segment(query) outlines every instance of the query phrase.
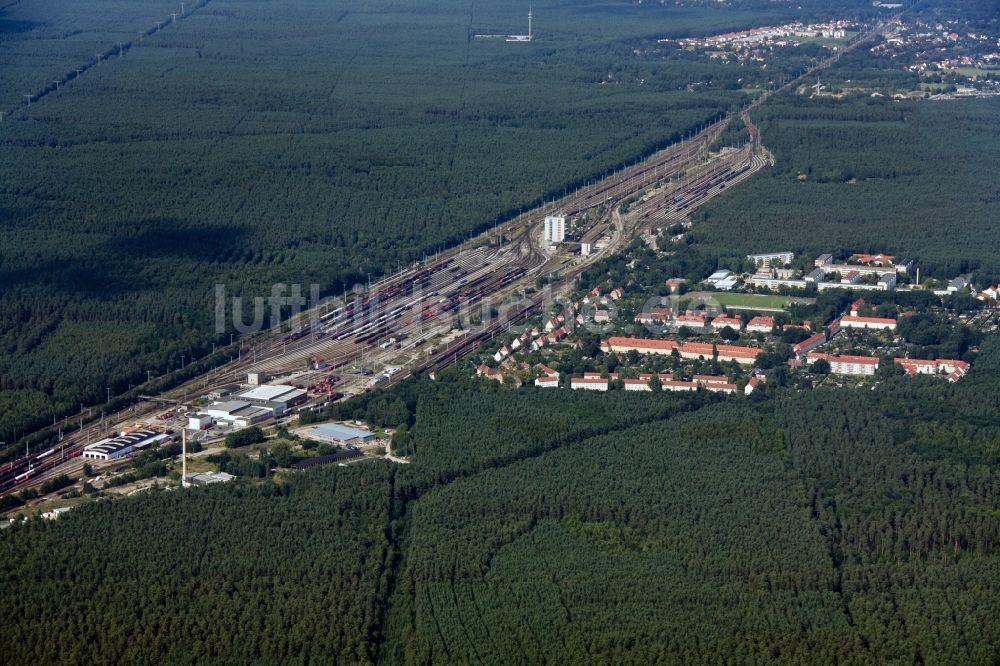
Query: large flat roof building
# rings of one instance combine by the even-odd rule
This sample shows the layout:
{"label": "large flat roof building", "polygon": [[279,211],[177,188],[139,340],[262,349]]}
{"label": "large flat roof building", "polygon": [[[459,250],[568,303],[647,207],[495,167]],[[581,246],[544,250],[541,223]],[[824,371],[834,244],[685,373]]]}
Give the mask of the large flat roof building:
{"label": "large flat roof building", "polygon": [[239,394],[237,399],[254,405],[271,409],[276,417],[285,413],[291,408],[304,403],[309,399],[307,391],[286,385],[261,385]]}
{"label": "large flat roof building", "polygon": [[270,408],[257,406],[242,400],[234,400],[225,402],[214,403],[205,409],[203,413],[218,421],[240,428],[246,427],[266,420],[274,416],[274,411]]}
{"label": "large flat roof building", "polygon": [[356,428],[340,424],[330,423],[316,426],[311,430],[315,435],[323,439],[343,444],[350,443],[368,442],[375,439],[375,434],[370,431]]}
{"label": "large flat roof building", "polygon": [[188,483],[195,486],[203,486],[215,483],[225,483],[233,480],[237,477],[224,472],[206,472],[202,473],[189,474],[187,478]]}

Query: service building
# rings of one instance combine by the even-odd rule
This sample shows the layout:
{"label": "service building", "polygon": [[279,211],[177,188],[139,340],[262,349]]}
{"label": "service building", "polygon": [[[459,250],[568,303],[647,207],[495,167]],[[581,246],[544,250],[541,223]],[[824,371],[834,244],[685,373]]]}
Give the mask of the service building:
{"label": "service building", "polygon": [[83,458],[104,461],[120,458],[134,452],[138,452],[158,446],[162,443],[172,439],[170,435],[165,434],[150,430],[137,430],[130,433],[126,433],[114,438],[108,438],[86,446],[81,454]]}

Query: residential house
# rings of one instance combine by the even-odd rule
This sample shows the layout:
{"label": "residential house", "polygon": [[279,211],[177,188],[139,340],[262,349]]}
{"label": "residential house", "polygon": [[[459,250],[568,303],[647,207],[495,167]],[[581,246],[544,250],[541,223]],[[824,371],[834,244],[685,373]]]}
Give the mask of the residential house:
{"label": "residential house", "polygon": [[967,373],[969,366],[967,362],[959,360],[939,359],[930,360],[898,358],[893,361],[902,367],[910,377],[919,374],[946,375],[949,382],[955,382]]}
{"label": "residential house", "polygon": [[742,327],[742,319],[725,315],[720,315],[712,319],[711,326],[715,331],[720,331],[727,326],[738,332]]}
{"label": "residential house", "polygon": [[867,376],[873,376],[879,367],[879,359],[875,357],[844,355],[833,355],[817,352],[809,352],[806,359],[807,364],[812,364],[819,360],[825,360],[829,363],[832,373],[840,375]]}
{"label": "residential house", "polygon": [[684,326],[691,328],[702,328],[706,327],[707,319],[705,315],[689,311],[684,314],[679,315],[674,319],[674,323],[677,327]]}
{"label": "residential house", "polygon": [[558,375],[542,375],[534,380],[534,385],[538,387],[547,388],[558,388],[559,384],[559,379]]}
{"label": "residential house", "polygon": [[827,339],[825,333],[818,333],[793,346],[793,353],[796,358],[804,358],[807,353],[826,343]]}
{"label": "residential house", "polygon": [[826,276],[826,272],[821,268],[816,268],[804,276],[804,280],[808,283],[815,283],[822,282]]}
{"label": "residential house", "polygon": [[780,252],[757,254],[751,254],[747,255],[747,259],[751,260],[757,266],[768,266],[785,265],[791,263],[794,258],[794,252]]}
{"label": "residential house", "polygon": [[477,369],[477,376],[503,383],[504,376],[501,370],[492,368],[482,363]]}
{"label": "residential house", "polygon": [[894,330],[896,327],[896,319],[887,318],[853,316],[843,316],[840,321],[842,328],[878,330]]}
{"label": "residential house", "polygon": [[636,379],[626,379],[622,380],[626,391],[651,391],[652,389],[648,380]]}
{"label": "residential house", "polygon": [[850,259],[856,261],[862,264],[874,266],[892,266],[895,256],[879,253],[877,254],[853,254]]}
{"label": "residential house", "polygon": [[855,285],[860,283],[862,277],[860,272],[856,270],[850,270],[846,272],[841,274],[841,284]]}
{"label": "residential house", "polygon": [[773,331],[775,324],[774,318],[769,316],[755,316],[747,323],[746,330],[749,332],[771,333]]}
{"label": "residential house", "polygon": [[669,321],[673,318],[673,309],[664,307],[653,307],[648,311],[637,314],[634,320],[638,323],[646,324],[661,323]]}
{"label": "residential house", "polygon": [[609,388],[609,379],[598,377],[572,377],[570,381],[572,390],[580,390],[607,391]]}

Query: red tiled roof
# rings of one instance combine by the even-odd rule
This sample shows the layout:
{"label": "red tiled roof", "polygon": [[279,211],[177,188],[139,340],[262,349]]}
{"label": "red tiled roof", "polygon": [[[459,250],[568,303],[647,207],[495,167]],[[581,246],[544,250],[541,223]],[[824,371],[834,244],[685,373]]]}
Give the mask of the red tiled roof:
{"label": "red tiled roof", "polygon": [[[616,347],[633,348],[639,350],[650,349],[671,351],[677,349],[682,353],[700,355],[710,358],[713,354],[713,347],[712,343],[687,342],[680,344],[672,340],[663,340],[621,337],[615,336],[610,338],[601,346],[606,349]],[[754,358],[764,350],[753,347],[729,345],[715,345],[714,349],[723,356]]]}
{"label": "red tiled roof", "polygon": [[775,322],[773,317],[765,316],[755,316],[748,322],[747,327],[762,327],[773,328]]}
{"label": "red tiled roof", "polygon": [[675,350],[679,348],[678,343],[672,340],[662,340],[613,336],[606,341],[607,348],[614,347],[631,347],[641,349]]}
{"label": "red tiled roof", "polygon": [[931,366],[936,367],[952,367],[964,371],[968,369],[969,365],[967,362],[961,360],[941,359],[932,359],[934,360],[925,359],[895,358],[894,362],[903,366],[903,367],[910,366],[914,368]]}
{"label": "red tiled roof", "polygon": [[570,379],[572,384],[602,384],[607,385],[609,380],[607,378],[593,377],[574,377]]}
{"label": "red tiled roof", "polygon": [[751,357],[755,358],[764,351],[760,348],[729,345],[717,345],[716,349],[719,354],[720,355]]}
{"label": "red tiled roof", "polygon": [[831,363],[849,363],[861,365],[878,365],[879,359],[875,357],[857,356],[849,355],[833,356],[831,355],[826,358]]}
{"label": "red tiled roof", "polygon": [[896,325],[896,319],[874,317],[852,316],[845,316],[841,318],[841,323],[863,323],[884,324],[886,325],[891,324]]}
{"label": "red tiled roof", "polygon": [[793,351],[797,354],[806,349],[809,349],[825,341],[825,333],[818,333],[793,346]]}
{"label": "red tiled roof", "polygon": [[713,345],[710,343],[688,342],[682,344],[680,350],[682,353],[697,354],[708,356],[712,356],[713,352]]}
{"label": "red tiled roof", "polygon": [[694,375],[693,380],[697,382],[701,382],[715,384],[728,384],[728,378],[724,376],[698,375]]}
{"label": "red tiled roof", "polygon": [[[672,379],[672,375],[667,373],[660,373],[656,375],[661,381],[667,381]],[[640,373],[639,378],[645,381],[649,381],[654,377],[653,373]]]}

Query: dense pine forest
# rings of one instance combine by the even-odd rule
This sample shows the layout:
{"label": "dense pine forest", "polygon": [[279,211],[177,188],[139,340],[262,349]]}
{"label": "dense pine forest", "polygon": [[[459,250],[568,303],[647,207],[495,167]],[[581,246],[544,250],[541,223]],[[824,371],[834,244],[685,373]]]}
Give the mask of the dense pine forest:
{"label": "dense pine forest", "polygon": [[[0,531],[0,662],[16,664],[620,664],[994,664],[1000,651],[1000,335],[962,339],[959,354],[976,347],[972,369],[954,385],[936,376],[883,376],[864,388],[800,390],[769,380],[750,396],[517,388],[479,379],[463,364],[331,405],[303,420],[356,419],[393,430],[391,449],[409,464],[372,459],[293,472],[230,450],[218,455],[255,469],[229,484],[99,497],[50,522],[35,518]],[[474,34],[520,32],[528,7],[519,3],[190,0],[185,9],[161,0],[95,0],[89,3],[15,1],[0,5],[0,441],[10,442],[31,429],[174,368],[230,341],[212,329],[213,287],[224,283],[232,294],[265,295],[273,282],[320,284],[327,293],[384,274],[672,141],[809,60],[805,55],[767,68],[711,61],[657,43],[657,39],[873,10],[868,0],[785,2],[742,0],[533,2],[536,42],[511,45]],[[876,250],[912,257],[931,275],[970,271],[997,281],[997,100],[820,99],[792,92],[778,95],[754,113],[776,164],[696,214],[687,251],[664,257],[635,247],[582,275],[580,287],[642,273],[658,287],[678,274],[695,278],[746,252]],[[891,87],[911,79],[861,52],[845,59],[829,76]],[[934,339],[934,320],[917,316],[899,326],[907,340],[927,333],[926,356],[953,348]],[[845,307],[840,294],[824,294],[814,305],[821,324]],[[947,2],[942,8],[983,7],[995,17],[996,1]],[[716,147],[747,138],[735,128]]]}
{"label": "dense pine forest", "polygon": [[774,385],[748,399],[504,388],[452,370],[435,382],[423,378],[337,406],[340,416],[355,413],[398,426],[398,445],[410,447],[411,465],[381,462],[286,475],[262,482],[154,494],[85,505],[57,522],[10,528],[0,536],[0,604],[6,621],[0,635],[7,657],[18,663],[151,663],[159,660],[318,663],[764,663],[990,663],[1000,646],[999,417],[1000,344],[991,336],[969,374],[954,386],[934,377],[888,379],[874,391],[845,389],[797,393]]}
{"label": "dense pine forest", "polygon": [[782,248],[814,254],[829,252],[882,251],[915,259],[926,275],[949,277],[968,272],[977,273],[983,283],[1000,281],[1000,244],[994,231],[1000,187],[996,179],[986,177],[1000,160],[1000,100],[901,101],[882,98],[835,100],[810,99],[790,93],[762,107],[757,116],[764,143],[776,156],[776,166],[710,204],[694,216],[694,240],[703,242],[707,252],[739,255]]}
{"label": "dense pine forest", "polygon": [[[0,8],[0,171],[0,232],[0,305],[7,314],[0,322],[0,441],[11,443],[36,428],[167,372],[231,340],[214,328],[215,285],[224,285],[230,295],[261,296],[275,283],[316,284],[328,295],[385,274],[673,141],[816,57],[815,48],[784,56],[765,69],[709,60],[656,40],[790,21],[873,14],[869,2],[692,2],[669,6],[620,0],[534,3],[536,42],[515,45],[474,35],[523,31],[527,7],[514,3],[356,3],[301,0],[276,7],[238,0],[189,1],[184,8],[158,0],[100,0],[94,3],[9,3]],[[765,141],[779,155],[779,167],[710,209],[694,238],[727,252],[746,252],[726,239],[741,238],[758,249],[789,238],[801,250],[856,242],[916,254],[931,269],[994,269],[989,235],[977,244],[996,199],[989,182],[973,185],[995,155],[993,106],[918,107],[885,102],[820,109],[787,101],[760,112]],[[844,72],[876,77],[882,70],[859,58],[843,64]],[[944,212],[961,233],[938,234]],[[229,349],[206,361],[207,367],[228,360]],[[828,221],[824,235],[808,231]],[[922,154],[898,154],[914,145]]]}
{"label": "dense pine forest", "polygon": [[225,285],[230,295],[262,296],[276,283],[319,285],[324,294],[338,293],[448,246],[573,186],[665,145],[746,99],[742,86],[763,73],[693,59],[675,51],[636,56],[661,36],[718,31],[827,10],[819,3],[732,8],[642,7],[626,2],[534,3],[536,43],[520,44],[474,39],[474,34],[524,31],[528,6],[512,3],[303,1],[272,5],[236,0],[191,1],[178,17],[179,5],[151,0],[101,0],[95,3],[9,3],[0,8],[0,172],[0,286],[0,441],[12,442],[31,429],[129,388],[230,342],[231,327],[219,336],[213,324],[215,284]]}

